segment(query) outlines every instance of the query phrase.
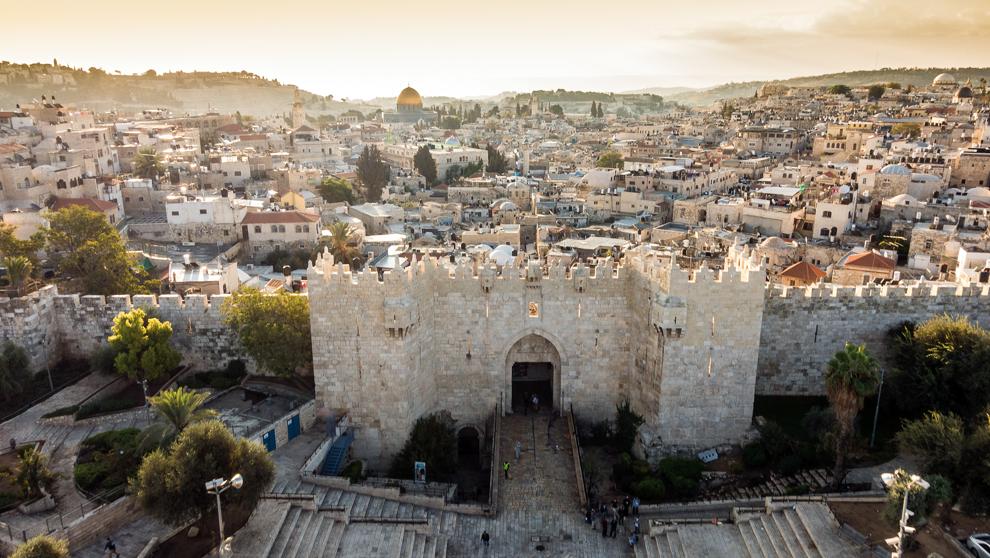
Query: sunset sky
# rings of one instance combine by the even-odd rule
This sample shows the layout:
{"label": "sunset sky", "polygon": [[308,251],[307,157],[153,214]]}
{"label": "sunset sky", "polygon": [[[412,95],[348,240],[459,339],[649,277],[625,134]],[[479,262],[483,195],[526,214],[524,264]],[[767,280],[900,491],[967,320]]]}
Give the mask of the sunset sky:
{"label": "sunset sky", "polygon": [[[149,0],[47,0],[43,13],[4,27],[0,58],[18,62],[51,61],[82,67],[98,66],[127,73],[155,70],[246,70],[321,94],[355,98],[393,95],[408,83],[425,95],[487,95],[504,91],[555,88],[619,91],[655,86],[706,86],[731,81],[779,78],[847,70],[907,66],[990,66],[990,0],[824,0],[701,1],[629,0],[610,2],[583,0],[505,0],[489,2],[434,0],[428,2],[368,0],[355,1]],[[29,5],[25,0],[0,0],[3,13],[10,15]]]}

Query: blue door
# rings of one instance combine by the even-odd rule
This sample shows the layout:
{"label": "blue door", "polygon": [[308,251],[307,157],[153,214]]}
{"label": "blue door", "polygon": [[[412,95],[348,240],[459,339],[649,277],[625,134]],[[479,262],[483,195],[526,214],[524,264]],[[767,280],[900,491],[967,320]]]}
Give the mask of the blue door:
{"label": "blue door", "polygon": [[263,434],[263,444],[267,451],[271,452],[275,451],[276,447],[276,440],[275,431],[274,429],[267,432]]}
{"label": "blue door", "polygon": [[291,440],[300,435],[300,418],[298,414],[291,417],[287,422],[288,440]]}

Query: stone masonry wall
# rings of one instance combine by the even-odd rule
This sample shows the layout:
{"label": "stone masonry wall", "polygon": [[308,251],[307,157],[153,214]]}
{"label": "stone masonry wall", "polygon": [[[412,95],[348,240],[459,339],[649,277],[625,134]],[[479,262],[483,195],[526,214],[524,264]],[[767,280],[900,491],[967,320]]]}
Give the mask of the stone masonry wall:
{"label": "stone masonry wall", "polygon": [[44,368],[46,357],[51,365],[63,357],[87,357],[106,342],[115,316],[134,307],[141,307],[153,312],[161,319],[171,321],[173,328],[173,343],[183,356],[183,362],[199,370],[225,366],[230,359],[241,358],[253,369],[253,362],[243,353],[235,334],[223,324],[220,308],[227,295],[187,295],[184,300],[178,295],[135,295],[95,296],[59,295],[55,286],[48,286],[30,295],[16,299],[0,299],[0,341],[10,340],[25,348],[31,360],[31,370]]}
{"label": "stone masonry wall", "polygon": [[986,286],[969,287],[946,285],[931,285],[900,287],[827,287],[797,288],[773,288],[768,290],[763,314],[756,393],[762,395],[824,395],[823,374],[828,361],[847,341],[866,344],[873,354],[884,360],[886,335],[891,328],[905,321],[920,323],[934,316],[945,314],[965,316],[985,327],[990,327],[990,294]]}

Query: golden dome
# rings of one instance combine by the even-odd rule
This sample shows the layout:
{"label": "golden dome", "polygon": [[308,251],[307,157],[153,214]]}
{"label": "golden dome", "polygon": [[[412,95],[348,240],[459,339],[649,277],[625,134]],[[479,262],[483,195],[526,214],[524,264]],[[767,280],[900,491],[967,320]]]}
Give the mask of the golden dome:
{"label": "golden dome", "polygon": [[422,109],[423,105],[423,100],[419,93],[411,87],[407,87],[401,91],[397,99],[397,108],[409,108]]}

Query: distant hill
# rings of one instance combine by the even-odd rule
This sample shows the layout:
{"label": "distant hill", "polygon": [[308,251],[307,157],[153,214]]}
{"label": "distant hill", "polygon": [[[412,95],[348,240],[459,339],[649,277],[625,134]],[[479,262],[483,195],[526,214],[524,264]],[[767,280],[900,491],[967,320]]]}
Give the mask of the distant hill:
{"label": "distant hill", "polygon": [[800,77],[778,80],[754,81],[722,84],[714,87],[664,95],[667,100],[690,106],[706,106],[720,100],[753,96],[763,83],[777,83],[788,86],[803,87],[817,87],[841,84],[852,86],[858,86],[894,82],[899,83],[903,86],[912,85],[917,87],[930,85],[935,76],[943,72],[951,73],[961,84],[970,78],[977,85],[980,77],[990,79],[990,68],[886,68],[878,70],[864,70]]}
{"label": "distant hill", "polygon": [[[296,87],[247,72],[176,72],[157,74],[151,72],[139,75],[109,73],[97,68],[82,69],[50,64],[17,64],[0,61],[0,76],[6,76],[6,83],[0,83],[0,107],[13,108],[16,104],[54,95],[59,102],[100,111],[118,110],[131,111],[154,107],[167,108],[178,114],[214,111],[222,113],[240,112],[257,116],[290,113]],[[352,103],[343,102],[300,90],[307,115],[338,114],[355,109],[367,114],[378,107],[362,102]]]}

